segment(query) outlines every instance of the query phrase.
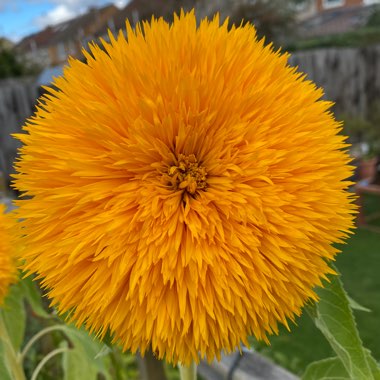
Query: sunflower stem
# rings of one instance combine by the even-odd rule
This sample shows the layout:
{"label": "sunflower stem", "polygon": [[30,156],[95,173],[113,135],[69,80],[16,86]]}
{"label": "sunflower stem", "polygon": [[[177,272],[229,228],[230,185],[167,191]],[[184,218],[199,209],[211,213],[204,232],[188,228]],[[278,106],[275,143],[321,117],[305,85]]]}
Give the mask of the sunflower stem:
{"label": "sunflower stem", "polygon": [[17,380],[25,380],[26,378],[23,369],[21,361],[20,362],[18,354],[15,350],[9,335],[3,316],[1,309],[0,311],[0,341],[3,341],[5,347],[4,352],[5,359],[9,369],[11,372],[12,379]]}
{"label": "sunflower stem", "polygon": [[180,375],[180,379],[183,380],[196,380],[197,376],[197,366],[194,362],[190,362],[192,363],[188,366],[183,366],[179,364]]}

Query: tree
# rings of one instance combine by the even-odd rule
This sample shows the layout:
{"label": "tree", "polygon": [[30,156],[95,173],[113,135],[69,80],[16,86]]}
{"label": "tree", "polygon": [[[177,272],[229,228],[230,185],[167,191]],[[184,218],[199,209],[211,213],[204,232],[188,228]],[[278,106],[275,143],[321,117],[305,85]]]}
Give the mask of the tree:
{"label": "tree", "polygon": [[309,0],[237,0],[233,1],[229,0],[215,0],[211,1],[199,0],[196,3],[197,10],[200,17],[209,16],[218,12],[220,13],[222,19],[229,17],[230,24],[240,25],[249,22],[255,25],[259,37],[266,37],[267,40],[282,43],[291,35],[295,24],[295,18],[297,10],[296,6]]}
{"label": "tree", "polygon": [[31,75],[35,75],[40,72],[40,67],[32,62],[28,62],[15,51],[11,42],[5,39],[0,37],[0,79],[11,77],[15,77]]}
{"label": "tree", "polygon": [[283,41],[285,36],[290,34],[294,23],[295,11],[294,2],[281,0],[256,0],[254,1],[240,1],[241,4],[236,7],[230,18],[232,23],[237,24],[250,22],[254,24],[257,30],[259,37],[264,37],[270,41],[281,42]]}
{"label": "tree", "polygon": [[7,78],[5,77],[20,76],[23,72],[23,68],[21,64],[17,59],[13,51],[9,48],[3,45],[0,40],[0,79]]}

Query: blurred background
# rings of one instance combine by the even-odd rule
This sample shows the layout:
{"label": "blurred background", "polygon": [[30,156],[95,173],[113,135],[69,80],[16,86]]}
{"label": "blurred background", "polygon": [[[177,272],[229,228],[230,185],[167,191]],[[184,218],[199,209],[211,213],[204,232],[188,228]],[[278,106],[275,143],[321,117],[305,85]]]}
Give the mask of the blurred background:
{"label": "blurred background", "polygon": [[[198,19],[220,12],[222,19],[229,17],[230,25],[251,22],[255,24],[259,37],[265,37],[268,42],[273,41],[275,47],[291,53],[288,64],[296,66],[325,90],[325,98],[335,102],[333,110],[337,118],[344,121],[343,132],[352,144],[351,152],[356,170],[353,180],[360,184],[352,189],[360,195],[359,230],[342,249],[346,253],[338,257],[338,266],[343,274],[343,280],[350,295],[372,311],[358,311],[356,317],[364,345],[370,349],[376,358],[380,359],[380,343],[376,335],[380,318],[380,301],[378,295],[380,280],[378,273],[380,258],[380,13],[380,0],[150,0],[136,0],[107,3],[103,1],[9,0],[0,0],[0,198],[15,196],[10,189],[12,165],[19,144],[9,135],[20,131],[25,118],[33,113],[37,98],[45,91],[41,87],[49,84],[53,77],[61,74],[69,56],[84,60],[81,50],[90,41],[108,40],[108,30],[114,33],[124,28],[126,18],[133,25],[142,20],[150,19],[153,15],[172,20],[174,12],[195,8]],[[272,339],[270,348],[254,341],[255,349],[300,376],[309,362],[331,356],[332,351],[307,316],[302,316],[289,334],[285,331]]]}

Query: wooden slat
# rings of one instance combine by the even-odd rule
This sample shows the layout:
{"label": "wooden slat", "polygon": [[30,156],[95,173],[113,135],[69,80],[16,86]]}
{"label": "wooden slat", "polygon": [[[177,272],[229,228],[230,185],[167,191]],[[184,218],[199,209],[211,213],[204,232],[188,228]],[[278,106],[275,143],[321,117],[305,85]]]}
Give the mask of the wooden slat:
{"label": "wooden slat", "polygon": [[278,366],[258,353],[249,351],[251,352],[244,352],[241,357],[239,352],[231,355],[223,355],[220,362],[215,361],[210,364],[203,362],[198,366],[198,373],[206,380],[298,380],[299,378],[283,368]]}

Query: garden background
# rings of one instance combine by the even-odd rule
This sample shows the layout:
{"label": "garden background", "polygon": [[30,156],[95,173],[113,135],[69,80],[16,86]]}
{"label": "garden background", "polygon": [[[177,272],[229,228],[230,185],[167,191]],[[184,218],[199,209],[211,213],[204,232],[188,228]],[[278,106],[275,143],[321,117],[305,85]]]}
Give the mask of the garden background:
{"label": "garden background", "polygon": [[[49,84],[53,76],[60,75],[69,54],[81,58],[78,47],[106,35],[107,28],[114,30],[121,28],[125,18],[129,18],[132,24],[155,15],[171,20],[173,12],[181,8],[189,9],[195,6],[198,17],[211,16],[219,10],[223,19],[229,15],[231,24],[252,21],[257,27],[259,36],[266,36],[275,46],[291,53],[288,64],[299,67],[312,80],[325,89],[325,98],[335,102],[333,109],[337,118],[344,121],[343,133],[349,136],[356,170],[353,180],[362,183],[361,202],[361,218],[356,232],[342,248],[343,254],[339,255],[336,263],[349,296],[360,304],[355,309],[355,316],[363,345],[370,350],[376,359],[380,359],[380,342],[377,335],[380,318],[379,278],[380,230],[380,171],[378,158],[380,154],[380,9],[376,2],[356,1],[228,1],[181,1],[155,2],[133,0],[120,10],[109,6],[93,8],[75,18],[25,37],[16,43],[0,37],[0,159],[1,163],[0,196],[5,204],[18,195],[11,189],[12,164],[19,144],[9,135],[20,131],[24,120],[33,113],[37,97],[44,92],[43,86]],[[49,307],[38,286],[28,278],[13,286],[3,312],[12,332],[12,344],[25,350],[25,371],[29,379],[37,365],[50,351],[58,350],[41,369],[38,379],[48,380],[59,379],[71,380],[104,378],[119,379],[134,379],[142,376],[140,359],[90,338],[86,332],[62,325],[50,330],[50,326],[61,321]],[[253,349],[298,376],[302,376],[309,363],[332,356],[334,350],[313,323],[308,313],[303,313],[289,332],[284,329],[277,337],[271,337],[271,347],[252,340]],[[46,334],[29,347],[24,344],[43,328]],[[169,366],[165,368],[168,379],[175,379],[179,376],[176,369]],[[5,356],[10,348],[2,345],[0,355]],[[374,191],[366,192],[366,185],[374,183]],[[6,373],[0,362],[0,374]]]}

